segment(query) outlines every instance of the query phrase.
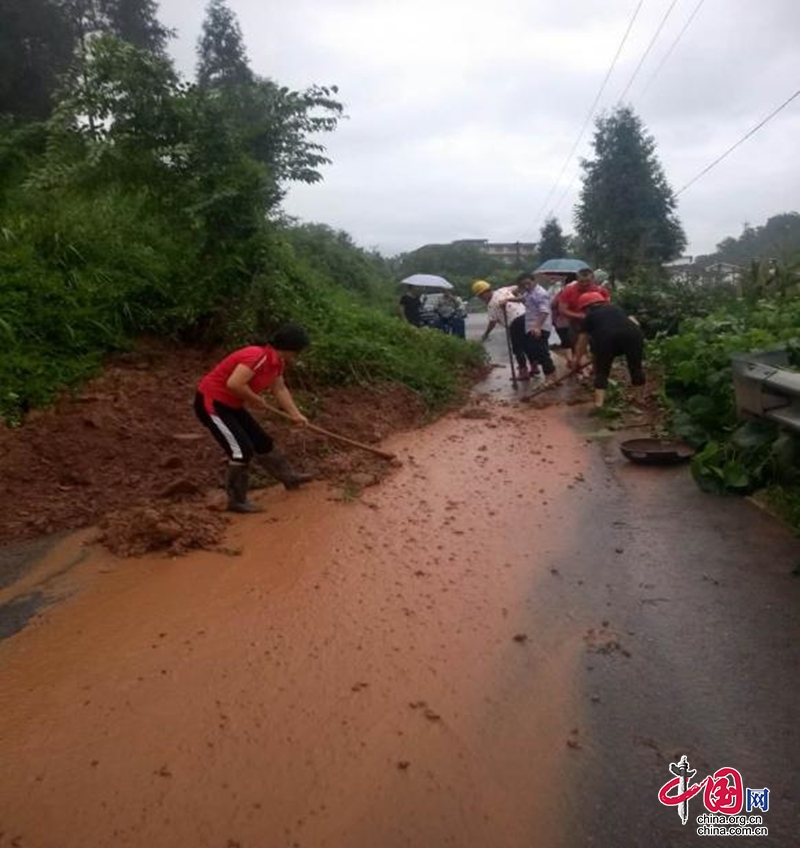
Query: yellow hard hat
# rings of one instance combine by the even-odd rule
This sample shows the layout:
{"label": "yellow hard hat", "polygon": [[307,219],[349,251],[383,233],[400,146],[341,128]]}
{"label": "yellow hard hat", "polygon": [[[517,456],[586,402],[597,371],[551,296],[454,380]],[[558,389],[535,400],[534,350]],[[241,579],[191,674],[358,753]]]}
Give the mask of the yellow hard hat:
{"label": "yellow hard hat", "polygon": [[478,296],[490,290],[491,290],[491,286],[487,281],[483,280],[478,280],[473,283],[471,288],[474,295]]}

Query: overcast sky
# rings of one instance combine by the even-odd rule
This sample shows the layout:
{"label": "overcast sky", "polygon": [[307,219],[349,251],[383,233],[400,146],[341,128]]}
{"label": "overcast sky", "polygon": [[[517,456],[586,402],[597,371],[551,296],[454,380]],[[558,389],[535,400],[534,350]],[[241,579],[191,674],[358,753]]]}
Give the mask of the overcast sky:
{"label": "overcast sky", "polygon": [[[292,188],[285,205],[288,213],[348,231],[359,244],[393,254],[429,243],[476,237],[499,241],[536,240],[544,215],[554,210],[567,233],[574,229],[573,210],[580,187],[578,157],[591,154],[591,126],[557,187],[553,188],[638,4],[636,0],[334,0],[228,0],[240,21],[253,70],[295,89],[315,83],[338,85],[349,119],[324,140],[333,164],[324,169],[324,183]],[[706,0],[666,62],[658,68],[699,1],[678,0],[625,97],[657,141],[658,153],[671,187],[677,191],[800,87],[800,0]],[[745,221],[761,225],[770,215],[800,209],[800,97],[679,198],[679,212],[689,240],[688,254],[707,253],[727,235],[738,236]],[[619,101],[673,0],[644,0],[598,108],[611,108]],[[181,70],[192,74],[205,3],[201,0],[160,0],[162,21],[179,32],[171,48]]]}

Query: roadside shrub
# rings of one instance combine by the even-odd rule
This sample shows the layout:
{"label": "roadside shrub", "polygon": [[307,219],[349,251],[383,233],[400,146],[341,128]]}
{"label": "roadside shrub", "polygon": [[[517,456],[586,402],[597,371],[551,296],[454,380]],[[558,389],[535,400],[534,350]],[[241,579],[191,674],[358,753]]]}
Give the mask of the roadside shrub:
{"label": "roadside shrub", "polygon": [[614,302],[621,306],[627,313],[636,316],[647,338],[653,338],[658,335],[673,335],[679,332],[684,321],[706,317],[732,299],[733,292],[729,286],[718,284],[650,279],[644,276],[622,285],[614,292]]}
{"label": "roadside shrub", "polygon": [[800,331],[800,299],[761,302],[755,307],[749,307],[741,301],[729,301],[726,307],[705,318],[684,320],[679,335],[661,337],[650,343],[651,359],[663,367],[665,399],[670,406],[672,432],[700,450],[693,460],[693,473],[699,484],[709,491],[746,493],[773,482],[795,483],[799,480],[797,438],[768,422],[755,421],[743,423],[737,418],[731,361],[733,354],[770,349],[780,345],[795,351]]}

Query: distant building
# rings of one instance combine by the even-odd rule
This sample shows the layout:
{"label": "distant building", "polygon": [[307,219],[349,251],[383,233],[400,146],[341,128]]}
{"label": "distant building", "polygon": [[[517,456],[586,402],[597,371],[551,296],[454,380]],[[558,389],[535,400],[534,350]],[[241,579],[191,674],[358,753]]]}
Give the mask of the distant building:
{"label": "distant building", "polygon": [[692,256],[684,256],[663,265],[669,279],[675,282],[696,282],[700,283],[709,282],[736,283],[743,269],[739,266],[731,263],[719,262],[708,265],[697,264]]}
{"label": "distant building", "polygon": [[662,267],[666,270],[669,280],[676,282],[688,282],[697,277],[700,269],[694,265],[694,256],[683,256],[669,262],[664,263]]}
{"label": "distant building", "polygon": [[501,243],[491,242],[487,239],[461,239],[451,243],[455,245],[467,245],[476,247],[486,254],[502,261],[507,264],[512,264],[520,262],[526,257],[535,253],[538,244],[534,242],[511,242]]}
{"label": "distant building", "polygon": [[741,266],[732,263],[722,262],[718,262],[703,268],[704,274],[711,277],[716,281],[724,283],[733,283],[737,282],[743,270]]}

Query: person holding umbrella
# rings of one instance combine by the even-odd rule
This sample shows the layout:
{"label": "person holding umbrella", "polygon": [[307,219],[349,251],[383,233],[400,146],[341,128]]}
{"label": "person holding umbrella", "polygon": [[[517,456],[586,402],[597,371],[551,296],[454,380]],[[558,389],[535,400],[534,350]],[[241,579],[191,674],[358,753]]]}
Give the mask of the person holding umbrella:
{"label": "person holding umbrella", "polygon": [[518,298],[515,287],[509,286],[494,290],[488,281],[478,280],[471,285],[472,292],[486,304],[489,321],[481,339],[483,343],[498,324],[505,326],[510,338],[512,353],[518,364],[518,373],[516,378],[520,380],[528,380],[532,374],[538,373],[538,366],[531,360],[531,368],[529,369],[529,359],[526,345],[525,320],[525,308]]}
{"label": "person holding umbrella", "polygon": [[453,288],[452,284],[443,277],[436,275],[417,273],[405,278],[399,282],[407,288],[399,301],[398,310],[401,318],[414,326],[420,327],[424,326],[423,313],[423,305],[421,297],[422,289],[429,289],[447,291]]}
{"label": "person holding umbrella", "polygon": [[401,297],[398,304],[398,313],[402,319],[413,326],[419,327],[422,325],[421,308],[421,289],[415,286],[407,285],[404,293]]}
{"label": "person holding umbrella", "polygon": [[595,408],[599,410],[603,406],[613,361],[618,356],[625,356],[632,385],[638,387],[644,386],[646,382],[643,364],[644,337],[639,325],[619,307],[609,302],[600,292],[590,291],[581,295],[577,302],[578,308],[584,316],[581,322],[574,358],[570,368],[575,371],[590,342],[594,360],[594,394]]}

